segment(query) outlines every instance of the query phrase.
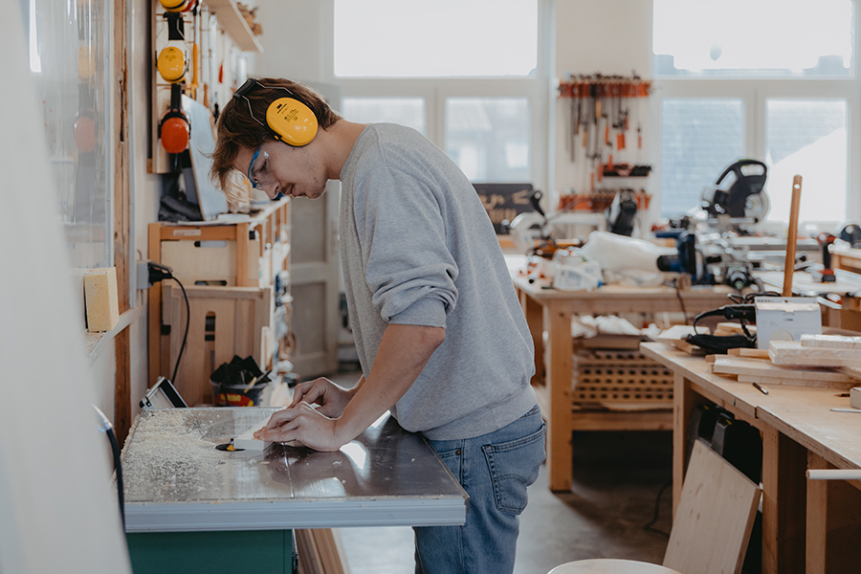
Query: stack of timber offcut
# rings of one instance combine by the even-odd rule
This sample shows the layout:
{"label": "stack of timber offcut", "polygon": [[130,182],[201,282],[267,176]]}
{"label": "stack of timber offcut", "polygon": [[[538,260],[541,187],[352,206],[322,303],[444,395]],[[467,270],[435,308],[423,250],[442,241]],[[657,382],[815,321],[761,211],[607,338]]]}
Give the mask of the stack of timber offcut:
{"label": "stack of timber offcut", "polygon": [[739,382],[755,382],[763,384],[777,384],[842,389],[847,389],[857,385],[861,375],[861,337],[848,337],[821,335],[803,335],[801,341],[772,341],[765,357],[760,350],[752,356],[741,356],[740,352],[729,356],[713,356],[712,369],[715,374],[737,378]]}

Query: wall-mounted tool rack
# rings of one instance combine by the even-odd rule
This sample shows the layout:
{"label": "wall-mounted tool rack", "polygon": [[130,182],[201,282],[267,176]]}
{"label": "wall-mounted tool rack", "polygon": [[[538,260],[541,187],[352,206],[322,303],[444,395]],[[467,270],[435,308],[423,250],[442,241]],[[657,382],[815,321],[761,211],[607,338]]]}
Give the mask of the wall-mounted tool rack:
{"label": "wall-mounted tool rack", "polygon": [[635,74],[629,77],[621,76],[607,76],[598,73],[590,75],[571,75],[559,84],[559,97],[570,99],[568,128],[569,136],[570,161],[578,167],[575,188],[582,192],[600,190],[605,177],[647,177],[651,167],[643,163],[644,121],[648,113],[648,98],[651,91],[651,81],[644,80]]}

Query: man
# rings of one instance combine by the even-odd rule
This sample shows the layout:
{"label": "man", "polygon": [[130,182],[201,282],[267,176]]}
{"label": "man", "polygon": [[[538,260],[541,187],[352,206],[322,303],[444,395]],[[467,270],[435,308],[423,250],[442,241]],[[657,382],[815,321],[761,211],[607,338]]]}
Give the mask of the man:
{"label": "man", "polygon": [[356,437],[388,409],[405,430],[424,434],[471,498],[464,527],[416,527],[416,573],[505,573],[513,570],[519,516],[527,502],[526,487],[534,482],[544,457],[544,424],[529,382],[534,370],[532,341],[489,218],[470,182],[446,155],[414,130],[391,124],[359,124],[340,119],[316,93],[301,84],[279,79],[258,79],[243,84],[221,113],[212,172],[222,183],[233,168],[241,172],[273,198],[280,193],[294,197],[320,198],[329,179],[342,181],[340,220],[341,256],[349,314],[363,375],[352,390],[343,389],[324,378],[297,385],[292,406],[275,414],[257,437],[269,441],[297,440],[316,450],[336,450]]}

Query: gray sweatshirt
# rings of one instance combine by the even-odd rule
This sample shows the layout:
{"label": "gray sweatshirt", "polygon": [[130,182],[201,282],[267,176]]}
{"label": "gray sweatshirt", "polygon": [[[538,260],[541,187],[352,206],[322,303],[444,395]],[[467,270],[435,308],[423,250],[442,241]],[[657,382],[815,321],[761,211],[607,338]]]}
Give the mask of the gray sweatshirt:
{"label": "gray sweatshirt", "polygon": [[392,124],[371,124],[360,134],[341,172],[342,192],[340,208],[341,254],[349,316],[363,373],[368,377],[387,324],[399,324],[444,327],[447,335],[409,390],[391,411],[405,430],[423,433],[433,441],[476,437],[502,428],[527,412],[537,403],[529,382],[534,370],[533,343],[491,223],[471,182],[445,154],[415,130]]}

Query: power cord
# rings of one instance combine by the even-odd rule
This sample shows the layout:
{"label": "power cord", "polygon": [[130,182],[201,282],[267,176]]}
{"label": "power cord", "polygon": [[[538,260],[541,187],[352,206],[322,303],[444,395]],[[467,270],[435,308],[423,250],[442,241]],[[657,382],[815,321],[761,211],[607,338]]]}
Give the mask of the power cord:
{"label": "power cord", "polygon": [[672,484],[672,479],[662,486],[658,493],[655,505],[654,514],[652,520],[642,527],[644,530],[658,534],[666,538],[669,538],[669,534],[652,526],[658,521],[660,509],[660,502],[664,493]]}
{"label": "power cord", "polygon": [[677,276],[674,281],[674,286],[676,295],[680,303],[681,308],[684,316],[685,321],[684,325],[689,325],[690,321],[683,298],[681,292],[679,285],[679,279]]}
{"label": "power cord", "polygon": [[93,405],[102,424],[98,428],[99,431],[107,434],[110,442],[117,480],[117,488],[118,502],[123,529],[125,532],[124,494],[124,488],[120,455],[120,451],[116,437],[113,431],[113,426],[110,421],[99,408]]}
{"label": "power cord", "polygon": [[171,381],[175,387],[177,380],[177,376],[184,349],[186,345],[190,321],[190,306],[186,290],[180,281],[172,273],[172,269],[168,266],[156,263],[148,261],[149,279],[150,284],[156,283],[166,279],[172,279],[178,284],[182,292],[184,298],[186,309],[186,323],[183,338],[178,356],[175,365]]}

